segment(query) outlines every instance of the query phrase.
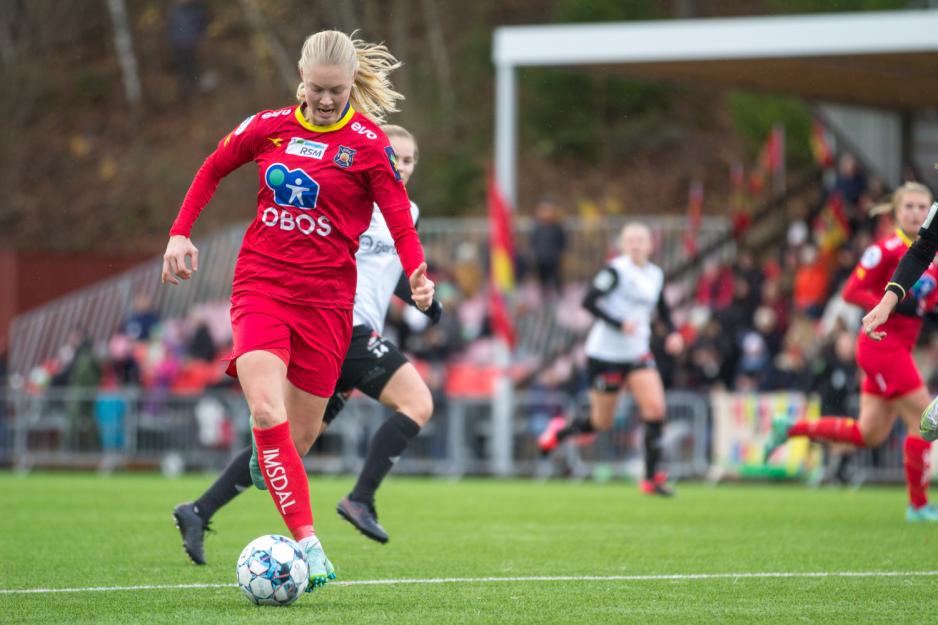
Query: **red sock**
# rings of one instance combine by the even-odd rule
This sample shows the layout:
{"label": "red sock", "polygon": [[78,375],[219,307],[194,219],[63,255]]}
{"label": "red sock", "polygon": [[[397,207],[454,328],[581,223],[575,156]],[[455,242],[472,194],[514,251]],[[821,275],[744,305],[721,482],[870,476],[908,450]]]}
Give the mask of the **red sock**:
{"label": "red sock", "polygon": [[289,424],[285,422],[279,425],[266,429],[253,428],[260,466],[265,482],[278,510],[294,538],[298,541],[313,534],[313,518],[311,510],[308,479],[301,459],[291,438]]}
{"label": "red sock", "polygon": [[789,436],[804,436],[814,440],[821,440],[832,442],[848,443],[858,447],[867,447],[856,420],[842,417],[822,417],[815,420],[800,419],[788,431]]}
{"label": "red sock", "polygon": [[930,453],[931,443],[920,438],[910,436],[906,436],[904,443],[904,464],[910,504],[917,508],[928,504],[927,491],[929,482],[930,464]]}

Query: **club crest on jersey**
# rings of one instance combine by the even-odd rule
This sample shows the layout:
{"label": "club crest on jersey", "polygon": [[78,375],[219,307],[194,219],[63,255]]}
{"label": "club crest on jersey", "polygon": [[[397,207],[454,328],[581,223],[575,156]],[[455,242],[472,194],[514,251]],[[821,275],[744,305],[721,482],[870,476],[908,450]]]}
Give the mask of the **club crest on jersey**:
{"label": "club crest on jersey", "polygon": [[384,149],[392,169],[395,175],[395,179],[398,181],[402,181],[402,177],[398,169],[397,164],[396,155],[392,146],[386,146]]}
{"label": "club crest on jersey", "polygon": [[295,155],[309,158],[322,159],[329,144],[312,141],[298,137],[292,137],[286,149],[287,154]]}
{"label": "club crest on jersey", "polygon": [[342,168],[347,168],[352,165],[356,150],[343,146],[339,146],[338,150],[334,158],[334,163]]}
{"label": "club crest on jersey", "polygon": [[274,163],[268,167],[265,173],[265,181],[267,185],[273,192],[275,202],[281,206],[290,206],[304,210],[315,208],[319,190],[319,184],[303,170],[299,168],[291,170],[281,163]]}

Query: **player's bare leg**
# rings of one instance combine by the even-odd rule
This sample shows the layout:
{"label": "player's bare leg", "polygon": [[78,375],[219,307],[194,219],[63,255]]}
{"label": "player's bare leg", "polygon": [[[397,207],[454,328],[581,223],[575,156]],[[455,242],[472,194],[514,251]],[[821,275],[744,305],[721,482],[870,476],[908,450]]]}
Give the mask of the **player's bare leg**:
{"label": "player's bare leg", "polygon": [[667,484],[667,475],[657,469],[661,456],[661,443],[666,409],[664,389],[660,374],[655,368],[634,370],[629,376],[627,382],[644,424],[645,477],[639,484],[643,493],[669,497],[675,494]]}

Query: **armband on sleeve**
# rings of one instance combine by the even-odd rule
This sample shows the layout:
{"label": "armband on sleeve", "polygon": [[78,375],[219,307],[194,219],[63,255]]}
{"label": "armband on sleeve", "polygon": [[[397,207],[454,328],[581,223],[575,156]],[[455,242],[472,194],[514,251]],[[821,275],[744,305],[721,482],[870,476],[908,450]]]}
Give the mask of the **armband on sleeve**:
{"label": "armband on sleeve", "polygon": [[892,290],[901,300],[911,289],[932,262],[938,249],[938,234],[928,232],[923,228],[918,239],[917,238],[902,257],[891,279],[887,285],[887,290]]}

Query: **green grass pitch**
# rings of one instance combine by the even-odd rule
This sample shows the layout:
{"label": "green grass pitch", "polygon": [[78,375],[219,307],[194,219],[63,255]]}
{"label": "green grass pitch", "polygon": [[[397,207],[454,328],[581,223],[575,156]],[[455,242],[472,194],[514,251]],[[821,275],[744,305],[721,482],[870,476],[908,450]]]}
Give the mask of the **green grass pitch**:
{"label": "green grass pitch", "polygon": [[[519,580],[330,585],[285,608],[254,607],[233,587],[107,590],[66,593],[0,593],[0,623],[301,623],[306,624],[595,623],[833,623],[938,623],[938,565],[938,526],[908,525],[904,520],[905,496],[900,488],[865,488],[859,491],[810,490],[801,486],[681,485],[674,501],[644,497],[632,485],[556,482],[390,479],[379,495],[381,517],[392,538],[386,547],[369,542],[336,516],[333,505],[350,488],[350,480],[313,476],[311,485],[317,529],[342,581],[412,579],[567,576],[574,578],[624,576],[630,579]],[[24,477],[0,474],[0,590],[151,585],[234,584],[234,562],[244,545],[261,533],[286,533],[266,493],[248,491],[215,517],[216,534],[207,536],[208,566],[194,567],[185,558],[169,514],[176,503],[194,498],[210,481],[209,475],[170,480],[154,475],[41,474]],[[855,573],[898,572],[897,576],[692,577],[699,574],[754,573]],[[655,575],[674,575],[672,579],[647,579]]]}

